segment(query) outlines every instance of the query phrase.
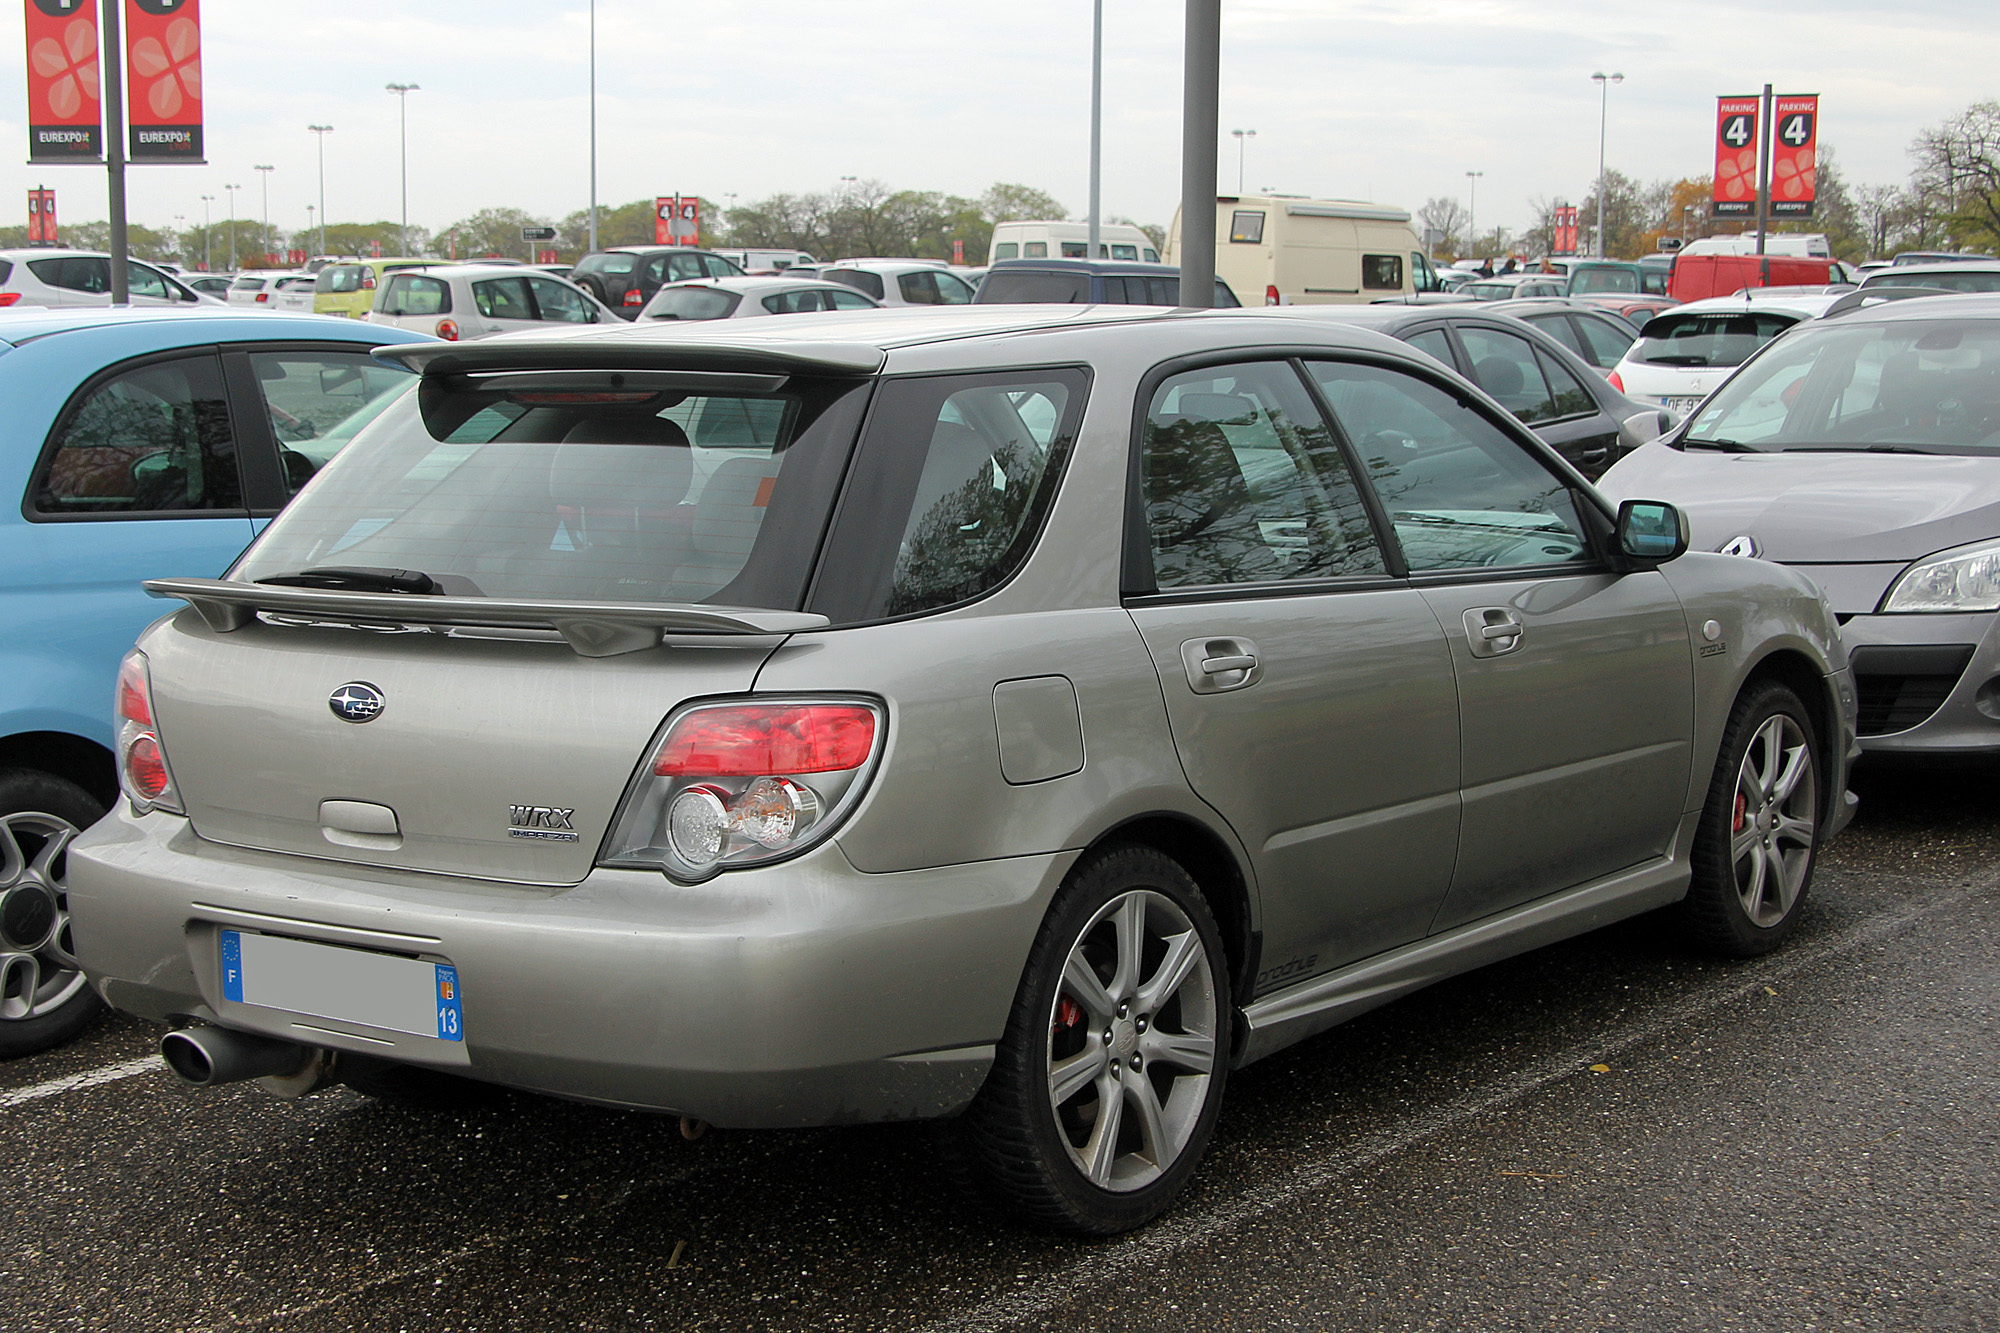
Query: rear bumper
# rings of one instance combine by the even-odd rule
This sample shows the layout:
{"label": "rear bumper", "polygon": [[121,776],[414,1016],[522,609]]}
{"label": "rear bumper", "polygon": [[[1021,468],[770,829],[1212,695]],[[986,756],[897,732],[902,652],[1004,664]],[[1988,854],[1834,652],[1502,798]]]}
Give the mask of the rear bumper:
{"label": "rear bumper", "polygon": [[[859,873],[831,843],[796,861],[684,888],[650,872],[597,870],[575,887],[553,890],[401,872],[226,847],[197,838],[185,819],[157,814],[135,818],[123,804],[69,850],[69,901],[80,956],[93,983],[113,1006],[162,1023],[201,1021],[335,1049],[443,1068],[501,1084],[595,1102],[687,1114],[729,1127],[790,1127],[941,1116],[962,1109],[983,1081],[1040,920],[1073,855],[1023,857],[887,875]],[[464,1042],[446,1041],[233,1002],[221,993],[218,936],[224,927],[451,962],[461,979]]]}
{"label": "rear bumper", "polygon": [[2000,617],[1992,613],[1944,614],[1855,615],[1841,627],[1860,700],[1859,732],[1863,751],[1872,754],[1946,755],[2000,753]]}

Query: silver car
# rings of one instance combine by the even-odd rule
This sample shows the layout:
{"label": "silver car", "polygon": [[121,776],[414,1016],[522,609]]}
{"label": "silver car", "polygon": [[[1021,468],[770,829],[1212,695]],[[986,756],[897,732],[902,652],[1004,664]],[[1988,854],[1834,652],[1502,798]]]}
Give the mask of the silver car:
{"label": "silver car", "polygon": [[1769,345],[1724,383],[1685,426],[1621,460],[1601,481],[1608,493],[1668,497],[1688,514],[1697,546],[1789,565],[1816,580],[1841,619],[1860,699],[1859,729],[1866,751],[1923,755],[2000,752],[2000,295],[1940,295],[1851,310],[1800,326]]}
{"label": "silver car", "polygon": [[150,590],[189,603],[144,634],[118,690],[125,801],[68,851],[67,903],[83,967],[110,1004],[169,1026],[162,1053],[192,1083],[254,1078],[292,1095],[330,1078],[385,1091],[410,1067],[744,1128],[946,1117],[968,1176],[1026,1218],[1085,1233],[1139,1226],[1170,1204],[1211,1137],[1229,1071],[1442,977],[1657,907],[1727,954],[1772,949],[1796,924],[1819,842],[1845,822],[1854,701],[1834,622],[1810,581],[1780,566],[1691,553],[1671,505],[1606,502],[1496,403],[1404,344],[1358,329],[1229,313],[1012,306],[622,327],[382,350],[423,379],[335,458],[223,579],[157,579]]}

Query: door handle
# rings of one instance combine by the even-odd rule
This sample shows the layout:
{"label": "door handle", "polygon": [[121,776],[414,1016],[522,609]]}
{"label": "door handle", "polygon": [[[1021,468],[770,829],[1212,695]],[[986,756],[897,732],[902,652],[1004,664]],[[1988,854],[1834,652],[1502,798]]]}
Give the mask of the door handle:
{"label": "door handle", "polygon": [[1262,676],[1261,652],[1253,641],[1240,637],[1192,638],[1180,644],[1179,653],[1190,688],[1197,694],[1210,694],[1231,691],[1255,684]]}
{"label": "door handle", "polygon": [[1524,640],[1525,628],[1515,612],[1505,607],[1483,607],[1468,610],[1462,615],[1469,648],[1474,657],[1496,657],[1516,650]]}

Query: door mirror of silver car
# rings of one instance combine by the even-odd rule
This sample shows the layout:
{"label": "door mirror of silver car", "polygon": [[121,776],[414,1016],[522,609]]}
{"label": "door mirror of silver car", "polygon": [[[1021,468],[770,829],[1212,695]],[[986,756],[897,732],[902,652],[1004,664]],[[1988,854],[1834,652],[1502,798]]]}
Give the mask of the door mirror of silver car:
{"label": "door mirror of silver car", "polygon": [[1618,548],[1629,559],[1649,566],[1673,560],[1689,549],[1691,535],[1686,517],[1671,503],[1627,499],[1620,504],[1617,525]]}

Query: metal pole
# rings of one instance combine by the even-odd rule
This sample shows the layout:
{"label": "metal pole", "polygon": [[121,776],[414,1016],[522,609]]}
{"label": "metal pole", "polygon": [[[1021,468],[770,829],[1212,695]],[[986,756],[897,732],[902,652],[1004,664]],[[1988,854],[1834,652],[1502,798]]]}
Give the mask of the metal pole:
{"label": "metal pole", "polygon": [[1771,123],[1773,96],[1772,85],[1766,84],[1763,89],[1759,125],[1757,193],[1757,237],[1756,254],[1762,256],[1766,254],[1772,145],[1772,128]]}
{"label": "metal pole", "polygon": [[201,196],[204,206],[204,255],[202,268],[204,272],[212,271],[212,232],[210,220],[210,205],[215,197],[205,194]]}
{"label": "metal pole", "polygon": [[105,142],[108,173],[109,263],[111,296],[113,305],[129,304],[129,239],[126,204],[125,112],[123,102],[123,47],[119,26],[121,0],[102,0],[100,30],[103,36],[103,55],[99,66],[105,121]]}
{"label": "metal pole", "polygon": [[273,242],[269,221],[268,200],[268,176],[274,169],[273,165],[257,165],[252,168],[260,174],[262,201],[262,230],[259,243],[265,248],[266,258],[275,258]]}
{"label": "metal pole", "polygon": [[595,0],[590,0],[589,11],[589,161],[588,249],[595,252],[599,246],[597,187],[597,129],[595,35]]}
{"label": "metal pole", "polygon": [[1592,74],[1592,79],[1600,84],[1601,94],[1600,133],[1600,160],[1597,189],[1597,258],[1601,260],[1606,257],[1605,219],[1607,169],[1606,164],[1606,144],[1608,117],[1608,88],[1611,83],[1621,83],[1624,77],[1622,73],[1615,73],[1608,76],[1600,72]]}
{"label": "metal pole", "polygon": [[1094,260],[1100,257],[1101,151],[1102,94],[1102,0],[1094,0],[1091,83],[1089,189],[1087,257]]}
{"label": "metal pole", "polygon": [[1220,0],[1186,0],[1185,18],[1182,190],[1180,252],[1180,300],[1182,307],[1209,308],[1215,304],[1216,183],[1219,130],[1219,52]]}
{"label": "metal pole", "polygon": [[1256,137],[1257,131],[1253,129],[1232,129],[1232,136],[1236,138],[1239,148],[1239,178],[1238,191],[1239,197],[1243,194],[1245,186],[1245,166],[1247,139]]}
{"label": "metal pole", "polygon": [[234,193],[241,189],[239,184],[225,184],[229,211],[229,271],[234,272],[236,268],[236,256],[234,202]]}
{"label": "metal pole", "polygon": [[1466,240],[1467,250],[1475,250],[1477,243],[1476,220],[1476,181],[1483,176],[1483,171],[1467,171],[1469,186],[1468,219],[1467,226],[1468,235]]}
{"label": "metal pole", "polygon": [[324,168],[324,135],[333,131],[332,125],[308,125],[309,130],[315,134],[318,144],[319,212],[319,252],[322,256],[328,253],[326,236],[327,216],[325,201]]}
{"label": "metal pole", "polygon": [[409,255],[407,219],[407,92],[420,90],[420,86],[413,83],[406,84],[388,83],[385,88],[399,97],[399,127],[401,194],[401,218],[399,232],[399,245],[402,255]]}

